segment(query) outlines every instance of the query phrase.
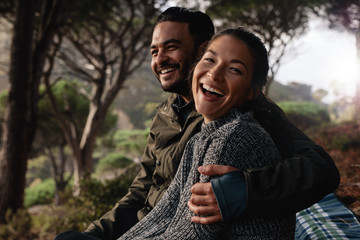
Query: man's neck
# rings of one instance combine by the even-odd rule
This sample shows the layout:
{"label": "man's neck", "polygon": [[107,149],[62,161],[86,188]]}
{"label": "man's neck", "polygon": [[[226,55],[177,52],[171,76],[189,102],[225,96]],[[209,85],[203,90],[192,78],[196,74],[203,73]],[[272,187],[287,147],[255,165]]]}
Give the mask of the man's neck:
{"label": "man's neck", "polygon": [[184,99],[186,103],[189,103],[193,98],[192,99],[192,94],[186,94],[188,95],[180,94],[180,96]]}

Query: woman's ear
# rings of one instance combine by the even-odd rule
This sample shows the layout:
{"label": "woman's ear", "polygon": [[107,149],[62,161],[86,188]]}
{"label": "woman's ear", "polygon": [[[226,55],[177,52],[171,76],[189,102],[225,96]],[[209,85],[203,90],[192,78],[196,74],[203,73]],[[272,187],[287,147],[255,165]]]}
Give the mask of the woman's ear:
{"label": "woman's ear", "polygon": [[260,95],[261,91],[258,87],[253,87],[250,92],[249,92],[247,96],[247,100],[251,100],[250,101],[257,99],[258,96]]}

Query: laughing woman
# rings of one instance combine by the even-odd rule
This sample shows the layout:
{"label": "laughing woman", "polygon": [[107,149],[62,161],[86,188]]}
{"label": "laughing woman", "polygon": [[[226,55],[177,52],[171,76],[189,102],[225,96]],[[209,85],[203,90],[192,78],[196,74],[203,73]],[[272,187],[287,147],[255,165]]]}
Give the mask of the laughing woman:
{"label": "laughing woman", "polygon": [[214,36],[203,56],[193,70],[192,85],[193,95],[197,111],[203,115],[204,119],[201,132],[195,135],[187,144],[177,173],[172,183],[161,200],[151,212],[141,221],[119,239],[267,239],[293,239],[295,228],[295,213],[284,216],[245,216],[243,219],[231,222],[208,225],[195,224],[190,220],[194,215],[187,205],[191,195],[191,186],[197,182],[209,182],[212,178],[199,174],[197,170],[199,166],[213,164],[229,165],[242,170],[274,165],[282,159],[270,136],[254,119],[252,111],[256,106],[259,96],[263,96],[260,89],[265,85],[268,69],[268,61],[266,49],[261,41],[253,34],[241,28],[224,30]]}

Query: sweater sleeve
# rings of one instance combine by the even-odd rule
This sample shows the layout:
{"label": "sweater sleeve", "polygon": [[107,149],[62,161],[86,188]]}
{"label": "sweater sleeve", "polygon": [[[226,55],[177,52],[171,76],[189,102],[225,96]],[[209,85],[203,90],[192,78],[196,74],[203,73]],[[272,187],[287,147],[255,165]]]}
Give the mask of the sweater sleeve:
{"label": "sweater sleeve", "polygon": [[[270,137],[257,124],[250,124],[245,122],[243,123],[231,125],[231,129],[224,129],[218,132],[208,147],[202,164],[205,165],[217,164],[222,165],[229,165],[243,170],[249,168],[258,168],[266,165],[270,165],[281,160],[281,156]],[[198,236],[204,239],[218,239],[225,230],[227,226],[223,223],[215,223],[217,224],[206,225],[198,224],[195,226]],[[205,175],[200,175],[200,182],[208,182],[213,178]]]}

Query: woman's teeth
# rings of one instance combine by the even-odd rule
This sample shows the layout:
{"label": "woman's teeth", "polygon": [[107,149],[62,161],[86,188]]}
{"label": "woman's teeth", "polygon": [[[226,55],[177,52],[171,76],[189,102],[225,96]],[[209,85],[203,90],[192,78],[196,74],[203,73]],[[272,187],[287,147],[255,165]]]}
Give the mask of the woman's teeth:
{"label": "woman's teeth", "polygon": [[210,93],[211,94],[213,94],[221,97],[224,96],[224,95],[225,94],[220,91],[207,85],[203,84],[202,83],[202,87],[204,92],[206,91]]}

